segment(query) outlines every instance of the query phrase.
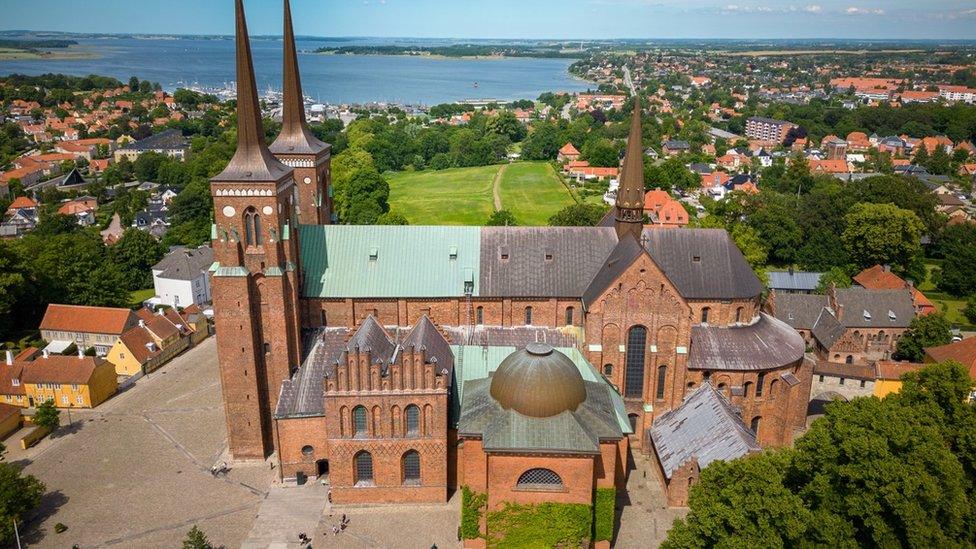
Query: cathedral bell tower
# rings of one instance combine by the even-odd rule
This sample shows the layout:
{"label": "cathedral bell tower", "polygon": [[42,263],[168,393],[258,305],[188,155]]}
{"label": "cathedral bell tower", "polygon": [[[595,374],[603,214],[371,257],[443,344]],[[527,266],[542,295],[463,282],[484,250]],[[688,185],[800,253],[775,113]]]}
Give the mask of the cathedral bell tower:
{"label": "cathedral bell tower", "polygon": [[281,163],[294,168],[296,187],[295,192],[300,224],[319,225],[332,223],[331,171],[331,146],[317,139],[309,128],[306,120],[303,96],[289,0],[284,0],[284,26],[283,103],[283,123],[281,132],[269,149]]}
{"label": "cathedral bell tower", "polygon": [[645,191],[644,186],[644,173],[641,118],[641,109],[639,96],[635,94],[634,99],[634,105],[626,153],[615,204],[615,224],[616,232],[619,238],[628,233],[632,234],[636,239],[640,240],[643,228],[644,204]]}
{"label": "cathedral bell tower", "polygon": [[300,339],[298,313],[298,252],[295,229],[297,223],[294,170],[278,161],[266,147],[242,0],[236,0],[236,47],[238,142],[235,154],[223,172],[211,179],[211,191],[215,208],[212,236],[215,264],[212,287],[220,376],[227,423],[230,451],[234,459],[263,459],[272,452],[272,418],[283,379],[288,379],[300,360]]}

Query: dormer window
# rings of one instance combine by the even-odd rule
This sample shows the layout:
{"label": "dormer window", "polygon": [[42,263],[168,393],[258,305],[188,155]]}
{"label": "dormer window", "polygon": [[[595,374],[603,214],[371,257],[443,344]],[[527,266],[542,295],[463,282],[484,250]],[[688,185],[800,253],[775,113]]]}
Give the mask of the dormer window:
{"label": "dormer window", "polygon": [[893,311],[889,310],[888,313],[888,317],[890,321],[895,321],[897,318],[896,314]]}
{"label": "dormer window", "polygon": [[694,256],[693,255],[692,261],[696,263],[699,263],[701,260],[700,256],[696,256],[698,255]]}
{"label": "dormer window", "polygon": [[376,261],[378,258],[378,248],[376,247],[372,247],[369,252],[369,260],[372,261]]}
{"label": "dormer window", "polygon": [[553,256],[551,253],[547,253],[546,255],[545,253],[545,260],[547,261],[551,261],[553,260]]}
{"label": "dormer window", "polygon": [[13,380],[12,378],[12,385],[16,387],[20,386],[20,382],[18,378],[14,378]]}
{"label": "dormer window", "polygon": [[863,317],[866,321],[870,321],[872,318],[871,314],[866,310],[863,310]]}

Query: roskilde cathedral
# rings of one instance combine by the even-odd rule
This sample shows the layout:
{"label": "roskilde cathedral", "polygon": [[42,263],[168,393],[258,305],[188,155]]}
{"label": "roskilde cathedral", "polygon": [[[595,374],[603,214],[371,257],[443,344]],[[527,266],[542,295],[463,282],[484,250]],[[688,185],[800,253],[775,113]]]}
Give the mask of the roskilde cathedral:
{"label": "roskilde cathedral", "polygon": [[235,460],[265,459],[274,453],[282,479],[328,475],[335,503],[443,502],[461,484],[488,495],[489,510],[505,503],[591,503],[595,488],[625,486],[629,452],[650,455],[672,505],[683,505],[700,469],[715,459],[730,459],[767,446],[787,445],[804,422],[812,372],[801,337],[787,325],[760,311],[761,284],[725,230],[643,228],[644,185],[639,104],[635,106],[616,206],[598,227],[452,227],[331,225],[330,146],[314,138],[306,123],[290,8],[285,0],[283,129],[271,147],[266,147],[242,2],[237,0],[238,150],[225,170],[211,180],[214,208],[212,285],[221,381],[231,454]]}

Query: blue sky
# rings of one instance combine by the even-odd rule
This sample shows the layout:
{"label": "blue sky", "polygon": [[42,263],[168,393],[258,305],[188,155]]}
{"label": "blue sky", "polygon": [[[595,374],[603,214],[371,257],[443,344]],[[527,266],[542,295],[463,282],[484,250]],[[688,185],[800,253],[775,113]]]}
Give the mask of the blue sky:
{"label": "blue sky", "polygon": [[[292,0],[297,33],[305,35],[470,38],[917,38],[976,39],[976,0],[806,0],[793,3],[787,0],[299,0]],[[219,0],[0,0],[0,29],[56,30],[60,31],[199,34],[230,34],[233,29],[233,1]],[[250,0],[246,4],[252,34],[280,34],[280,0]]]}

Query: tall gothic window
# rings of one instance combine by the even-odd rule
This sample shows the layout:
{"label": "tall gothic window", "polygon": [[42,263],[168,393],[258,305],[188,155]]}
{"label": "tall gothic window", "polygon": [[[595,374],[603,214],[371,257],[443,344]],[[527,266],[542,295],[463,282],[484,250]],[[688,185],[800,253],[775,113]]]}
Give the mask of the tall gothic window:
{"label": "tall gothic window", "polygon": [[421,476],[420,455],[416,450],[409,450],[402,456],[402,466],[403,484],[408,485],[420,485]]}
{"label": "tall gothic window", "polygon": [[565,315],[565,324],[568,326],[572,326],[574,322],[574,307],[567,307]]}
{"label": "tall gothic window", "polygon": [[484,322],[484,307],[480,306],[476,308],[476,324],[481,326]]}
{"label": "tall gothic window", "polygon": [[529,306],[525,308],[525,325],[532,325],[532,308],[533,307]]}
{"label": "tall gothic window", "polygon": [[642,396],[644,377],[644,362],[647,330],[642,326],[634,326],[629,330],[626,352],[625,385],[625,396],[629,398],[638,398]]}
{"label": "tall gothic window", "polygon": [[352,412],[353,426],[353,435],[356,437],[365,437],[368,435],[367,426],[367,412],[366,408],[360,405],[355,407]]}
{"label": "tall gothic window", "polygon": [[361,451],[354,456],[355,486],[367,486],[373,484],[373,462],[371,454],[366,451]]}
{"label": "tall gothic window", "polygon": [[666,384],[667,374],[667,365],[662,365],[658,367],[658,371],[656,391],[656,399],[660,400],[664,399],[665,395]]}
{"label": "tall gothic window", "polygon": [[709,318],[710,308],[708,307],[704,307],[701,311],[701,323],[705,324],[708,323]]}
{"label": "tall gothic window", "polygon": [[755,394],[756,397],[760,397],[763,396],[765,373],[758,373]]}
{"label": "tall gothic window", "polygon": [[409,436],[415,437],[420,435],[420,410],[418,406],[414,405],[410,405],[405,408],[406,426],[406,435]]}

